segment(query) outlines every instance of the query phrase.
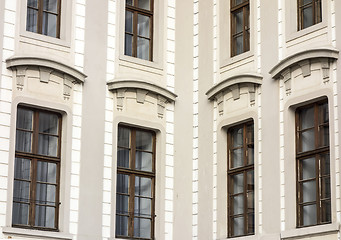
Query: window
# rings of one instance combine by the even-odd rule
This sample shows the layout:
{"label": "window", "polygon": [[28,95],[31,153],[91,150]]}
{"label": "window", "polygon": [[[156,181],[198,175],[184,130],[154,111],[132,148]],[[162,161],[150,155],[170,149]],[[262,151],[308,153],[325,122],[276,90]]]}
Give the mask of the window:
{"label": "window", "polygon": [[116,211],[116,237],[122,237],[132,239],[154,239],[155,180],[155,133],[150,131],[122,126],[118,126],[117,160]]}
{"label": "window", "polygon": [[28,31],[37,33],[57,38],[61,37],[60,36],[60,24],[61,0],[27,0],[27,9],[26,30]]}
{"label": "window", "polygon": [[322,20],[321,0],[298,0],[298,30],[301,30],[321,22]]}
{"label": "window", "polygon": [[254,135],[253,122],[249,122],[232,128],[228,131],[228,195],[228,233],[229,237],[248,235],[254,234]]}
{"label": "window", "polygon": [[327,223],[331,223],[331,200],[330,177],[329,132],[329,114],[327,100],[302,107],[296,110],[296,149],[297,183],[297,223],[298,227],[308,226]]}
{"label": "window", "polygon": [[249,0],[231,0],[231,56],[234,56],[250,50],[250,18],[249,20],[250,13],[249,4]]}
{"label": "window", "polygon": [[61,125],[61,116],[56,113],[23,107],[19,106],[17,110],[16,135],[14,173],[13,204],[12,221],[12,226],[17,227],[36,228],[46,230],[57,230],[58,226],[59,194],[60,163]]}
{"label": "window", "polygon": [[124,48],[125,55],[131,56],[146,60],[152,61],[153,29],[153,0],[126,0],[125,23],[125,50]]}

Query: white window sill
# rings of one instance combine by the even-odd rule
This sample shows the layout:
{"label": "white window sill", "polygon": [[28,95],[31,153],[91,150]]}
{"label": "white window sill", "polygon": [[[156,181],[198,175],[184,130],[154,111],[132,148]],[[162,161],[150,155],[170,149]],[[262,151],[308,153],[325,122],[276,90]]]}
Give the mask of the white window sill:
{"label": "white window sill", "polygon": [[11,239],[16,239],[14,238],[19,236],[26,237],[39,237],[43,239],[54,239],[67,240],[71,240],[73,239],[73,235],[65,233],[59,232],[44,231],[38,230],[20,228],[6,227],[2,227],[2,233],[6,236]]}
{"label": "white window sill", "polygon": [[254,54],[251,50],[246,52],[245,52],[235,56],[231,57],[227,59],[223,60],[221,65],[220,68],[223,69],[229,66],[237,63],[242,61],[246,59],[252,58],[254,55]]}
{"label": "white window sill", "polygon": [[325,29],[326,32],[327,30],[327,26],[326,21],[322,21],[324,22],[321,22],[306,28],[301,30],[292,32],[287,35],[286,37],[286,41],[287,43],[289,42],[300,38],[313,33],[319,31],[323,29]]}
{"label": "white window sill", "polygon": [[141,68],[145,67],[153,69],[157,71],[157,70],[162,71],[162,67],[159,63],[142,59],[125,55],[120,55],[119,58],[120,62],[125,65],[129,65],[130,67]]}
{"label": "white window sill", "polygon": [[339,225],[336,223],[332,223],[330,224],[318,225],[309,227],[295,228],[297,229],[288,230],[281,232],[281,239],[288,239],[296,237],[308,237],[316,235],[324,234],[329,233],[335,233],[339,231]]}

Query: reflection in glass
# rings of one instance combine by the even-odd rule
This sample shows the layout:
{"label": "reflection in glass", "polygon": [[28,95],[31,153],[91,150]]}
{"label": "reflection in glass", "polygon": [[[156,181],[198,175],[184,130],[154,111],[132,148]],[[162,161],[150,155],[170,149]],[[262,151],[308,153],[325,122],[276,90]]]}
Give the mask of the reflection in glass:
{"label": "reflection in glass", "polygon": [[313,10],[312,6],[310,6],[303,9],[303,28],[306,28],[313,25],[314,24],[313,19],[314,21],[313,16]]}
{"label": "reflection in glass", "polygon": [[330,155],[328,154],[322,154],[321,156],[320,154],[321,160],[321,173],[322,177],[324,175],[329,175],[330,173]]}
{"label": "reflection in glass", "polygon": [[118,129],[118,146],[123,147],[129,148],[130,146],[130,130],[126,128],[120,127]]}
{"label": "reflection in glass", "polygon": [[302,173],[301,180],[307,180],[305,179],[315,178],[316,176],[316,167],[315,158],[313,157],[311,158],[309,158],[301,160],[301,162],[302,170],[301,168]]}
{"label": "reflection in glass", "polygon": [[248,232],[249,234],[254,233],[254,214],[252,213],[250,214],[248,214]]}
{"label": "reflection in glass", "polygon": [[128,175],[118,174],[117,175],[117,187],[116,191],[119,193],[124,193],[128,194],[129,192],[129,177]]}
{"label": "reflection in glass", "polygon": [[27,6],[35,8],[39,7],[38,6],[38,0],[28,0],[27,2]]}
{"label": "reflection in glass", "polygon": [[134,218],[134,236],[137,237],[144,238],[148,238],[148,240],[151,236],[151,221],[150,219],[138,218]]}
{"label": "reflection in glass", "polygon": [[136,149],[146,151],[152,151],[152,142],[153,144],[152,137],[152,133],[143,131],[136,131]]}
{"label": "reflection in glass", "polygon": [[303,203],[308,202],[316,201],[316,182],[314,179],[313,181],[309,181],[301,183],[302,189],[302,197],[303,197],[302,201]]}
{"label": "reflection in glass", "polygon": [[16,151],[27,152],[31,152],[32,150],[32,134],[33,133],[24,131],[18,130],[16,132]]}
{"label": "reflection in glass", "polygon": [[309,205],[301,207],[303,208],[303,226],[315,225],[317,222],[317,218],[316,214],[317,214],[316,210],[316,206],[314,203],[313,205]]}
{"label": "reflection in glass", "polygon": [[50,114],[42,112],[40,113],[39,114],[39,132],[42,133],[47,133],[49,134],[58,135],[58,116],[54,114]]}
{"label": "reflection in glass", "polygon": [[147,217],[151,217],[151,206],[152,200],[148,198],[136,197],[135,196],[134,209],[134,214],[137,216]]}
{"label": "reflection in glass", "polygon": [[42,206],[36,205],[35,212],[35,225],[38,226],[52,228],[55,226],[54,219],[55,221],[55,209],[54,207]]}
{"label": "reflection in glass", "polygon": [[36,189],[36,203],[40,204],[55,205],[56,193],[56,187],[55,185],[45,184],[37,184]]}
{"label": "reflection in glass", "polygon": [[243,148],[241,148],[233,150],[233,154],[232,159],[233,159],[232,168],[240,167],[244,165],[244,161]]}
{"label": "reflection in glass", "polygon": [[19,158],[15,158],[15,165],[14,178],[18,179],[29,180],[30,180],[30,167],[31,161],[28,159]]}
{"label": "reflection in glass", "polygon": [[14,201],[27,202],[28,204],[29,200],[30,182],[29,182],[14,180],[13,198]]}
{"label": "reflection in glass", "polygon": [[17,113],[17,120],[16,125],[18,130],[19,129],[32,130],[33,118],[33,111],[31,110],[20,108],[18,108]]}
{"label": "reflection in glass", "polygon": [[237,218],[233,218],[233,232],[234,234],[232,235],[236,236],[243,235],[244,233],[244,217],[239,217]]}
{"label": "reflection in glass", "polygon": [[329,198],[331,197],[330,182],[330,178],[329,176],[327,177],[321,178],[321,197],[322,199]]}
{"label": "reflection in glass", "polygon": [[43,15],[43,19],[42,32],[43,35],[51,36],[52,37],[56,37],[57,35],[57,15],[53,14],[45,13],[44,11]]}
{"label": "reflection in glass", "polygon": [[37,31],[37,25],[38,15],[38,11],[30,8],[28,8],[27,11],[26,28],[27,31],[34,32],[36,33]]}
{"label": "reflection in glass", "polygon": [[129,34],[125,34],[125,55],[132,56],[132,50],[133,36]]}
{"label": "reflection in glass", "polygon": [[56,157],[58,153],[57,151],[58,147],[58,138],[59,137],[40,134],[39,133],[38,146],[38,154],[49,156],[53,156]]}
{"label": "reflection in glass", "polygon": [[150,24],[150,17],[144,15],[138,14],[138,24],[137,28],[138,32],[138,36],[140,36],[144,37],[149,38]]}
{"label": "reflection in glass", "polygon": [[141,177],[137,177],[136,175],[135,180],[135,195],[140,196],[150,197],[152,196],[151,189],[152,180],[149,178]]}
{"label": "reflection in glass", "polygon": [[321,205],[322,211],[322,216],[321,218],[323,223],[331,222],[331,205],[330,201],[322,201]]}
{"label": "reflection in glass", "polygon": [[314,127],[314,108],[312,107],[310,108],[306,108],[302,109],[300,113],[301,123],[301,129],[299,130],[303,130],[305,129]]}
{"label": "reflection in glass", "polygon": [[136,151],[136,157],[135,161],[136,167],[135,165],[136,170],[149,171],[151,172],[152,170],[152,157],[153,157],[152,153],[149,153]]}
{"label": "reflection in glass", "polygon": [[130,150],[121,148],[118,148],[117,151],[117,165],[118,167],[129,168],[129,160]]}
{"label": "reflection in glass", "polygon": [[138,0],[138,7],[146,10],[150,10],[150,0]]}
{"label": "reflection in glass", "polygon": [[242,195],[238,195],[233,197],[233,215],[242,214],[244,213],[244,196]]}
{"label": "reflection in glass", "polygon": [[242,193],[244,190],[243,185],[244,187],[244,177],[243,173],[239,174],[233,175],[231,177],[233,190],[232,192],[233,194]]}
{"label": "reflection in glass", "polygon": [[116,194],[116,214],[128,214],[129,212],[129,205],[128,200],[129,202],[129,196],[118,194]]}
{"label": "reflection in glass", "polygon": [[57,0],[44,0],[43,3],[44,8],[42,8],[46,11],[48,11],[52,12],[57,13]]}
{"label": "reflection in glass", "polygon": [[128,217],[124,216],[122,216],[116,215],[116,234],[120,236],[128,236]]}
{"label": "reflection in glass", "polygon": [[28,225],[28,224],[29,204],[25,204],[13,202],[12,220],[12,224],[17,224]]}
{"label": "reflection in glass", "polygon": [[234,34],[239,33],[243,31],[243,12],[242,10],[234,13],[235,25],[235,30]]}
{"label": "reflection in glass", "polygon": [[133,13],[129,11],[126,11],[125,22],[125,31],[131,33],[133,33]]}
{"label": "reflection in glass", "polygon": [[309,151],[315,149],[315,140],[314,129],[310,129],[303,132],[301,132],[301,150],[302,152]]}
{"label": "reflection in glass", "polygon": [[234,129],[232,132],[233,146],[234,148],[237,147],[243,146],[243,128],[236,128],[238,129]]}
{"label": "reflection in glass", "polygon": [[37,161],[37,181],[49,183],[56,183],[56,178],[57,164],[48,162]]}
{"label": "reflection in glass", "polygon": [[138,37],[137,40],[137,58],[143,59],[145,60],[149,60],[149,48],[150,40],[144,38]]}

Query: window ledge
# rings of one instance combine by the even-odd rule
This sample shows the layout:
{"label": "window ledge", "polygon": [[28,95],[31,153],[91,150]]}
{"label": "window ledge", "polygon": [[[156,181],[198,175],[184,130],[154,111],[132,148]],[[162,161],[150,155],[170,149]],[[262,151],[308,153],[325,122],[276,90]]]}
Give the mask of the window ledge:
{"label": "window ledge", "polygon": [[290,34],[288,34],[286,42],[289,42],[310,34],[314,32],[318,31],[327,27],[327,26],[326,22],[322,22],[318,23],[309,27],[302,29],[298,31],[296,31]]}
{"label": "window ledge", "polygon": [[221,65],[220,68],[222,69],[229,66],[237,63],[242,61],[253,57],[254,55],[252,49],[249,50],[249,51],[236,55],[227,59],[223,60]]}
{"label": "window ledge", "polygon": [[74,79],[75,82],[80,83],[84,83],[86,76],[85,74],[70,66],[66,64],[50,59],[40,57],[30,56],[15,56],[11,57],[6,60],[6,64],[7,68],[13,68],[30,66],[43,67],[52,69],[55,71],[61,72],[66,74],[70,76]]}
{"label": "window ledge", "polygon": [[159,86],[155,84],[143,81],[137,80],[114,80],[107,83],[109,91],[115,91],[119,89],[140,89],[160,95],[167,99],[168,101],[173,102],[174,102],[177,96],[176,94],[163,87]]}
{"label": "window ledge", "polygon": [[36,237],[40,237],[44,239],[56,239],[67,240],[71,240],[73,239],[73,235],[60,232],[43,231],[39,230],[27,229],[16,228],[8,227],[2,227],[2,233],[8,236],[11,235],[16,236],[21,235],[19,236]]}
{"label": "window ledge", "polygon": [[296,64],[297,64],[302,61],[307,60],[321,58],[325,58],[334,60],[338,59],[338,56],[339,52],[337,49],[330,47],[325,47],[321,48],[318,48],[306,50],[296,53],[284,59],[274,66],[270,71],[271,77],[275,79],[280,78],[281,73],[285,70]]}
{"label": "window ledge", "polygon": [[335,223],[330,224],[320,225],[315,226],[299,228],[288,230],[281,232],[281,239],[287,239],[299,237],[306,237],[323,234],[330,233],[335,233],[339,231],[339,224]]}
{"label": "window ledge", "polygon": [[262,75],[255,73],[244,73],[246,74],[241,74],[235,75],[224,80],[215,85],[206,92],[206,94],[209,100],[214,100],[217,95],[233,85],[241,83],[250,83],[260,85],[262,84]]}
{"label": "window ledge", "polygon": [[119,58],[121,66],[122,65],[126,65],[130,67],[134,67],[139,69],[144,68],[148,68],[153,70],[151,71],[162,71],[162,67],[158,62],[141,59],[138,59],[140,58],[125,55],[121,55]]}

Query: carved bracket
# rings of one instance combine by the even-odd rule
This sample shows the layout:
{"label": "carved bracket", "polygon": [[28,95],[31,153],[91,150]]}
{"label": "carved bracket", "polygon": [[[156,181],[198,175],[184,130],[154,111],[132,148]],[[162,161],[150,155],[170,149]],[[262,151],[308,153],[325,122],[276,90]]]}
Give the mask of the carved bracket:
{"label": "carved bracket", "polygon": [[157,98],[157,113],[159,118],[163,118],[164,114],[164,110],[167,102],[167,99],[160,95],[158,95]]}
{"label": "carved bracket", "polygon": [[304,77],[310,76],[311,74],[311,64],[309,60],[305,60],[298,63],[298,64],[301,68],[303,76]]}
{"label": "carved bracket", "polygon": [[215,97],[215,98],[217,102],[219,115],[223,115],[224,111],[224,96],[223,92],[218,93]]}
{"label": "carved bracket", "polygon": [[236,85],[233,85],[229,87],[232,92],[232,96],[234,100],[238,100],[240,97],[240,89],[239,84],[234,84]]}
{"label": "carved bracket", "polygon": [[27,67],[25,66],[19,66],[17,67],[16,68],[16,80],[17,88],[18,90],[22,90],[24,86],[24,82],[26,74]]}
{"label": "carved bracket", "polygon": [[65,100],[69,100],[69,98],[70,98],[73,85],[73,83],[74,79],[65,74],[64,73],[64,78],[63,95]]}
{"label": "carved bracket", "polygon": [[281,73],[281,76],[284,82],[285,86],[286,94],[289,95],[291,94],[291,70],[292,69],[288,68],[286,70]]}
{"label": "carved bracket", "polygon": [[256,89],[254,84],[250,84],[248,88],[249,93],[250,105],[253,106],[255,105],[255,99],[256,93],[255,95]]}
{"label": "carved bracket", "polygon": [[136,89],[136,99],[137,103],[139,103],[143,104],[145,100],[146,96],[148,92],[147,90],[140,89]]}
{"label": "carved bracket", "polygon": [[40,73],[40,82],[48,83],[50,78],[50,75],[53,70],[53,69],[45,67],[39,67]]}
{"label": "carved bracket", "polygon": [[325,83],[329,81],[330,67],[330,65],[328,59],[321,59],[321,67],[322,71],[323,81]]}
{"label": "carved bracket", "polygon": [[122,111],[124,106],[124,103],[125,93],[127,89],[123,88],[119,89],[117,89],[117,95],[116,93],[117,103],[117,110]]}

